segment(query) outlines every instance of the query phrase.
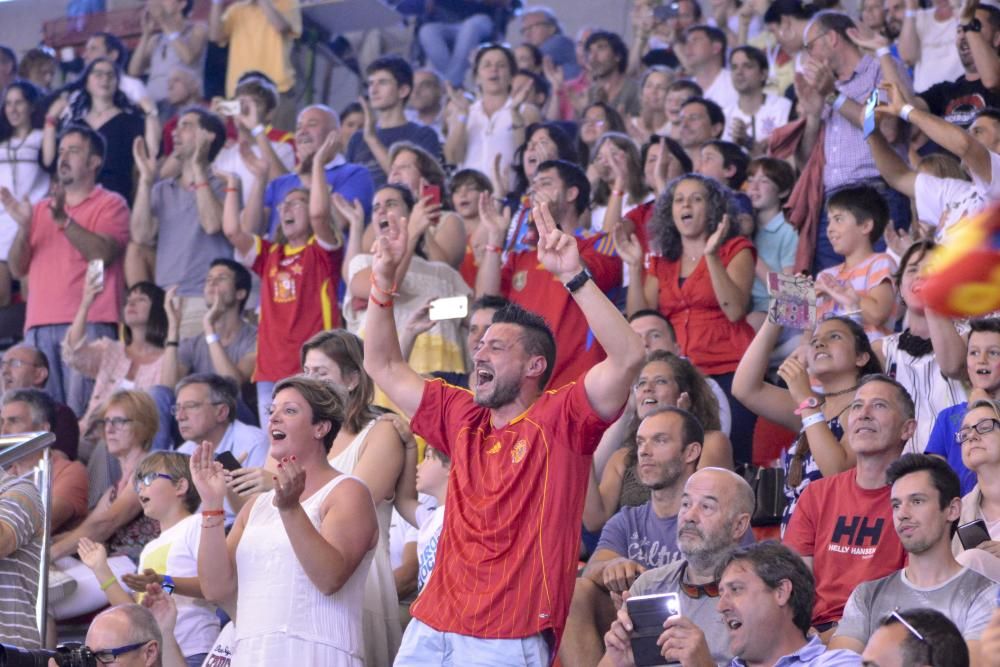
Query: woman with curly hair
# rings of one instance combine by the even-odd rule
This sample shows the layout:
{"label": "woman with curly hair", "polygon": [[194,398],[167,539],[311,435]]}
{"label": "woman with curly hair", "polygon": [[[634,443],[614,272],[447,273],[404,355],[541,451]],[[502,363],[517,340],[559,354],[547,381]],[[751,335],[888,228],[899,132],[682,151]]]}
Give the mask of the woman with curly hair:
{"label": "woman with curly hair", "polygon": [[751,242],[738,234],[729,190],[713,179],[694,174],[687,174],[671,182],[658,199],[648,229],[652,238],[651,247],[654,253],[648,269],[643,264],[643,252],[636,236],[616,229],[615,239],[619,253],[633,277],[627,291],[627,310],[629,314],[645,309],[657,309],[667,317],[676,332],[677,343],[684,356],[706,375],[716,380],[730,399],[733,418],[732,430],[735,462],[749,463],[755,416],[731,397],[732,376],[755,331],[746,321],[757,253]]}
{"label": "woman with curly hair", "polygon": [[583,518],[584,525],[588,531],[598,532],[609,518],[622,506],[639,506],[650,499],[650,489],[639,481],[636,470],[637,458],[636,433],[640,422],[648,415],[664,407],[680,407],[689,411],[698,419],[705,431],[704,443],[698,467],[718,467],[733,469],[732,448],[728,437],[720,430],[719,407],[716,397],[700,372],[687,360],[667,351],[656,350],[649,353],[645,363],[633,387],[633,395],[626,413],[606,431],[599,448],[604,447],[610,441],[612,446],[622,445],[612,453],[597,486],[595,473],[592,477],[593,484],[589,492]]}

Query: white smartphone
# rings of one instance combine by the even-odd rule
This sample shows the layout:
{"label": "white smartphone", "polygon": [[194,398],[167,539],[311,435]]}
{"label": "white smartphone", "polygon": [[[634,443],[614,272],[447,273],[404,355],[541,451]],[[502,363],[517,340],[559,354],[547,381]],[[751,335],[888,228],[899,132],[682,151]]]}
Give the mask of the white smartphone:
{"label": "white smartphone", "polygon": [[241,105],[239,100],[224,100],[218,103],[218,108],[220,113],[227,116],[239,116],[241,109]]}
{"label": "white smartphone", "polygon": [[466,318],[468,311],[468,299],[465,295],[455,297],[447,297],[436,299],[430,303],[429,319],[435,321]]}
{"label": "white smartphone", "polygon": [[104,262],[101,258],[89,261],[85,279],[88,281],[95,280],[99,291],[103,290],[104,284]]}

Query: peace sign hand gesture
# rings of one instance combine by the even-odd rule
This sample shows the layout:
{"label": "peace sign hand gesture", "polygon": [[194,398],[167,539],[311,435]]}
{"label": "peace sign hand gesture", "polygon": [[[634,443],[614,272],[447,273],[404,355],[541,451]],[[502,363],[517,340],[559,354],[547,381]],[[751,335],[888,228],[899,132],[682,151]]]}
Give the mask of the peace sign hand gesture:
{"label": "peace sign hand gesture", "polygon": [[537,256],[540,263],[551,273],[555,275],[564,283],[578,274],[584,268],[575,238],[559,229],[554,220],[549,210],[549,205],[545,202],[540,202],[533,210],[533,216],[536,223],[539,235],[537,250]]}

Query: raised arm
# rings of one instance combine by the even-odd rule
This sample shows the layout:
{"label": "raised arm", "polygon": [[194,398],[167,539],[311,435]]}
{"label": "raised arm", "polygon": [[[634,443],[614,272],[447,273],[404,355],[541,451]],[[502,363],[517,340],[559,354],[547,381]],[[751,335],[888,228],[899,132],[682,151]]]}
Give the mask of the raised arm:
{"label": "raised arm", "polygon": [[757,415],[775,422],[790,430],[797,431],[801,426],[801,421],[794,413],[796,405],[788,391],[764,381],[770,356],[778,341],[782,328],[768,319],[763,324],[744,354],[736,370],[732,383],[732,395]]}
{"label": "raised arm", "polygon": [[920,58],[921,50],[920,38],[916,26],[916,13],[919,9],[918,0],[906,0],[906,13],[902,26],[901,32],[897,40],[897,44],[900,56],[904,63],[911,67],[915,65]]}
{"label": "raised arm", "polygon": [[209,16],[208,31],[208,39],[211,41],[220,45],[224,45],[228,39],[222,18],[223,10],[223,0],[212,0]]}
{"label": "raised arm", "polygon": [[8,256],[8,263],[12,275],[16,278],[21,278],[27,275],[31,259],[30,232],[33,214],[33,208],[26,194],[20,201],[5,187],[0,186],[0,201],[7,212],[14,220],[17,225],[17,231]]}
{"label": "raised arm", "polygon": [[87,318],[90,309],[98,293],[102,289],[98,287],[96,274],[93,276],[88,273],[85,280],[81,301],[72,323],[66,334],[66,342],[72,349],[85,339]]}
{"label": "raised arm", "polygon": [[[980,80],[985,87],[991,91],[996,91],[1000,86],[1000,59],[994,46],[988,42],[980,31],[965,31],[964,35],[973,59],[976,72],[980,75]],[[979,0],[966,0],[958,23],[965,24],[974,20],[976,11],[979,6]]]}
{"label": "raised arm", "polygon": [[748,249],[741,250],[731,260],[728,266],[724,265],[718,253],[730,228],[730,221],[728,215],[724,215],[721,223],[714,233],[707,240],[705,250],[705,258],[714,294],[722,311],[731,322],[738,322],[745,317],[749,309],[750,293],[754,278],[754,264],[753,253]]}
{"label": "raised arm", "polygon": [[[606,358],[586,372],[584,383],[590,405],[602,419],[610,421],[618,417],[627,399],[633,381],[644,359],[644,344],[614,305],[592,280],[588,280],[571,295],[581,309],[591,330],[607,354]],[[576,277],[585,267],[581,259],[576,239],[560,230],[553,219],[547,204],[543,202],[532,210],[539,231],[538,260],[544,267],[564,284]]]}
{"label": "raised arm", "polygon": [[967,366],[966,362],[967,350],[967,341],[957,331],[952,320],[929,310],[925,310],[925,315],[927,322],[934,353],[942,374],[949,378],[961,380],[967,379]]}
{"label": "raised arm", "polygon": [[461,91],[455,91],[447,81],[446,86],[449,101],[445,109],[446,123],[446,139],[443,151],[445,162],[449,164],[461,165],[465,159],[467,144],[467,122],[470,104]]}
{"label": "raised arm", "polygon": [[197,133],[197,146],[192,161],[192,167],[195,180],[195,193],[199,222],[205,234],[217,234],[223,230],[222,220],[223,204],[218,199],[209,179],[210,168],[208,154],[214,135],[199,126]]}
{"label": "raised arm", "polygon": [[[977,178],[987,183],[991,182],[992,176],[990,153],[987,148],[967,131],[947,121],[919,108],[914,108],[908,115],[909,122],[922,131],[932,141],[959,158]],[[899,117],[905,102],[904,97],[901,92],[894,84],[886,83],[881,87],[887,92],[887,103],[876,108],[877,112]]]}
{"label": "raised arm", "polygon": [[370,293],[366,319],[366,333],[364,341],[364,368],[371,378],[405,414],[412,416],[419,406],[424,390],[424,379],[411,368],[402,355],[399,343],[393,313],[393,300],[397,287],[395,282],[398,269],[406,256],[408,243],[407,222],[389,215],[389,222],[385,229],[380,229],[374,246]]}
{"label": "raised arm", "polygon": [[915,183],[917,172],[912,170],[892,148],[877,128],[868,138],[867,142],[879,171],[888,184],[894,189],[911,198],[915,197]]}
{"label": "raised arm", "polygon": [[378,526],[372,496],[364,484],[354,480],[345,480],[334,489],[324,503],[326,511],[319,529],[315,527],[299,500],[305,486],[305,473],[294,458],[279,465],[275,487],[274,501],[296,557],[310,581],[324,595],[333,595],[352,577],[366,553],[378,543]]}
{"label": "raised arm", "polygon": [[189,369],[180,362],[179,355],[180,329],[184,307],[184,298],[176,296],[177,285],[167,288],[164,299],[164,307],[167,317],[167,336],[161,364],[161,373],[160,384],[169,387],[174,387],[180,379],[186,376]]}
{"label": "raised arm", "polygon": [[240,217],[240,227],[249,234],[267,235],[270,211],[266,207],[264,201],[266,188],[268,184],[268,176],[270,168],[266,160],[256,155],[247,143],[240,143],[239,148],[240,156],[244,163],[254,176],[254,181],[249,193],[246,198],[245,206]]}
{"label": "raised arm", "polygon": [[362,107],[363,115],[362,138],[371,152],[379,166],[385,174],[389,173],[391,167],[389,153],[387,148],[378,137],[375,116],[371,110],[369,103],[364,97],[360,97],[359,101]]}
{"label": "raised arm", "polygon": [[53,186],[50,207],[54,224],[62,230],[66,238],[80,253],[88,262],[100,258],[107,265],[116,259],[120,250],[117,242],[109,236],[92,232],[79,225],[68,213],[65,208],[65,190],[60,186]]}
{"label": "raised arm", "polygon": [[511,212],[509,207],[505,207],[502,214],[498,211],[496,202],[489,193],[484,192],[480,194],[479,207],[479,217],[487,232],[486,247],[478,266],[475,284],[475,290],[477,297],[488,295],[500,295],[501,289],[502,259],[502,249],[505,242],[506,233],[511,220]]}
{"label": "raised arm", "polygon": [[331,133],[326,138],[313,160],[309,207],[309,217],[312,230],[317,239],[325,246],[331,248],[340,248],[343,244],[343,239],[338,226],[333,221],[331,210],[331,191],[325,175],[325,164],[331,160],[337,151],[336,133]]}
{"label": "raised arm", "polygon": [[626,312],[629,316],[639,311],[655,307],[658,282],[655,276],[647,276],[644,265],[642,249],[637,237],[634,233],[630,234],[622,224],[618,224],[613,227],[613,236],[617,252],[622,259],[629,272],[629,283],[626,294]]}
{"label": "raised arm", "polygon": [[[255,239],[253,235],[243,230],[240,219],[239,179],[235,174],[226,174],[225,198],[223,208],[223,230],[227,239],[242,256],[248,254],[255,244]],[[254,190],[258,189],[259,185],[255,184]]]}
{"label": "raised arm", "polygon": [[210,443],[204,442],[196,446],[190,460],[191,475],[202,502],[202,527],[198,553],[198,576],[201,581],[201,590],[207,600],[219,602],[236,598],[238,586],[235,558],[235,551],[241,538],[253,501],[246,504],[241,510],[227,539],[224,527],[223,503],[226,493],[225,470],[213,457],[214,446]]}
{"label": "raised arm", "polygon": [[133,142],[133,157],[139,176],[137,186],[130,217],[130,235],[133,242],[149,247],[155,247],[158,230],[158,222],[151,210],[151,192],[156,176],[156,167],[155,158],[151,157],[147,150],[146,144],[142,137],[136,137]]}
{"label": "raised arm", "polygon": [[333,193],[332,198],[332,205],[338,216],[346,222],[348,231],[344,255],[341,265],[341,279],[346,285],[350,280],[349,269],[350,265],[355,256],[366,253],[363,247],[363,236],[365,231],[363,206],[359,200],[348,201],[341,193]]}

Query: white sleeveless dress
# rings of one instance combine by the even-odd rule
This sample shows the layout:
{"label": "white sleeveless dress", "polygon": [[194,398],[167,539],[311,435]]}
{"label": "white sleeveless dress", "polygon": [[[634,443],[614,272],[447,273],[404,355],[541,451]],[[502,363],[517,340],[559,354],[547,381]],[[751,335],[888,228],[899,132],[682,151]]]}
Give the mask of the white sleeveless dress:
{"label": "white sleeveless dress", "polygon": [[[379,529],[379,540],[374,552],[372,563],[364,589],[364,652],[366,663],[369,667],[387,666],[392,664],[401,642],[402,631],[400,623],[398,598],[388,548],[392,509],[392,503],[383,499],[375,499],[375,503]],[[358,434],[345,450],[329,461],[332,466],[345,474],[351,474],[359,460],[363,442],[376,422],[372,420]]]}
{"label": "white sleeveless dress", "polygon": [[[237,607],[237,624],[232,667],[259,667],[263,665],[307,665],[315,667],[361,667],[365,665],[360,608],[364,594],[364,586],[373,554],[370,550],[347,582],[336,594],[325,596],[312,584],[295,555],[277,509],[273,504],[274,491],[270,491],[256,498],[236,553],[236,563],[239,580]],[[320,512],[323,501],[338,484],[348,479],[362,481],[347,475],[339,475],[301,503],[314,526],[318,528],[321,522]]]}

